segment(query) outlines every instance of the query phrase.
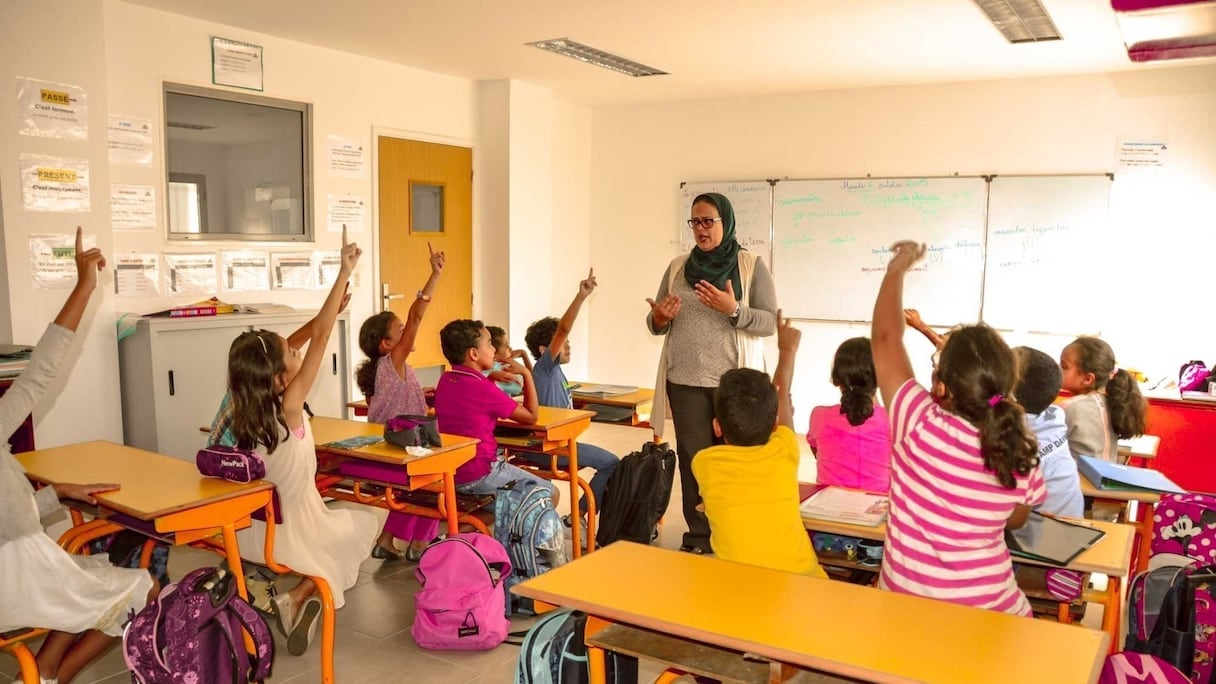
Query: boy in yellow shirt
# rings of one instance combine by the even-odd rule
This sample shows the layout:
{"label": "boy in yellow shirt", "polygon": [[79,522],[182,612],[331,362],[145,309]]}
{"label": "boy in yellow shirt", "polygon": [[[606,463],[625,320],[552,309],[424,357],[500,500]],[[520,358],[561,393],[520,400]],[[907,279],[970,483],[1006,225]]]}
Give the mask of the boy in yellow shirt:
{"label": "boy in yellow shirt", "polygon": [[789,393],[801,332],[778,312],[777,336],[780,360],[772,382],[764,372],[748,369],[735,369],[723,374],[714,396],[714,432],[726,443],[701,450],[692,461],[692,469],[698,483],[711,530],[711,545],[718,558],[828,579],[819,564],[801,519],[797,474],[800,455],[798,442],[792,427],[793,410]]}

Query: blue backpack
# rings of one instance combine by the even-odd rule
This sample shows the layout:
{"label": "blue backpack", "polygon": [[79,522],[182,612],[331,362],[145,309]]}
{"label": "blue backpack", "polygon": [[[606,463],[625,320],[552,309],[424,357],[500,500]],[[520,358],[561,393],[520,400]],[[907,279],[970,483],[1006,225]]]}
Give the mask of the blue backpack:
{"label": "blue backpack", "polygon": [[567,563],[562,522],[552,503],[550,488],[531,481],[518,480],[510,482],[497,490],[495,497],[494,537],[507,549],[513,570],[504,583],[508,598],[507,605],[508,612],[531,612],[531,601],[511,595],[511,587],[526,579]]}
{"label": "blue backpack", "polygon": [[[536,622],[523,638],[517,662],[515,684],[585,684],[590,680],[585,641],[586,614],[561,608],[546,614]],[[638,680],[638,658],[607,651],[605,655],[606,681],[612,684],[635,684]]]}

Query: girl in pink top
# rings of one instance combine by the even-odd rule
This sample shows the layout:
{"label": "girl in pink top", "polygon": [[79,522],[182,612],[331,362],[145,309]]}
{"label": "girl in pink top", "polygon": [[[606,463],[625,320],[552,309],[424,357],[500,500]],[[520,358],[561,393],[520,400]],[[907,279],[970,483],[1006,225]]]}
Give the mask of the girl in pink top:
{"label": "girl in pink top", "polygon": [[889,490],[891,456],[891,439],[887,414],[884,408],[875,404],[877,389],[870,339],[858,336],[845,341],[836,351],[831,374],[831,382],[841,390],[841,402],[837,405],[815,407],[811,413],[807,440],[817,459],[817,482],[883,493]]}
{"label": "girl in pink top", "polygon": [[894,444],[888,529],[879,587],[1024,616],[1031,615],[1029,603],[1014,581],[1010,554],[1004,542],[1004,529],[1022,527],[1031,507],[1045,500],[1045,483],[1037,464],[1037,441],[1027,426],[1021,407],[1009,397],[1017,376],[1015,356],[997,333],[984,325],[964,326],[950,333],[935,359],[931,390],[916,383],[904,344],[903,279],[907,270],[924,256],[927,247],[909,240],[896,243],[874,308],[872,333],[874,362],[879,386],[890,414]]}

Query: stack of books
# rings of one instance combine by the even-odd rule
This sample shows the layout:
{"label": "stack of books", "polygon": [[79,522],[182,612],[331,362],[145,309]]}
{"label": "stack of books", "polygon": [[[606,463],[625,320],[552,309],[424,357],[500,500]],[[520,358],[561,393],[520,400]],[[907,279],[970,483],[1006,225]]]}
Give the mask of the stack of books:
{"label": "stack of books", "polygon": [[888,495],[855,490],[834,486],[827,486],[818,490],[801,504],[802,517],[865,526],[876,527],[884,521],[888,512],[889,504]]}

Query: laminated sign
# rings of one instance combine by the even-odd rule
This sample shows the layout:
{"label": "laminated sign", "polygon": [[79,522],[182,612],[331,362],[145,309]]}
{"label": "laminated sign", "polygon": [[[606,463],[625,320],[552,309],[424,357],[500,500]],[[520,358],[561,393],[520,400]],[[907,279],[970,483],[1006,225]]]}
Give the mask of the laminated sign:
{"label": "laminated sign", "polygon": [[76,86],[28,78],[18,78],[17,91],[19,118],[19,130],[20,134],[74,140],[87,140],[88,131],[86,94],[84,89]]}
{"label": "laminated sign", "polygon": [[90,206],[88,161],[84,159],[73,159],[27,154],[21,154],[21,171],[23,204],[25,209],[31,211],[76,212],[88,212]]}

